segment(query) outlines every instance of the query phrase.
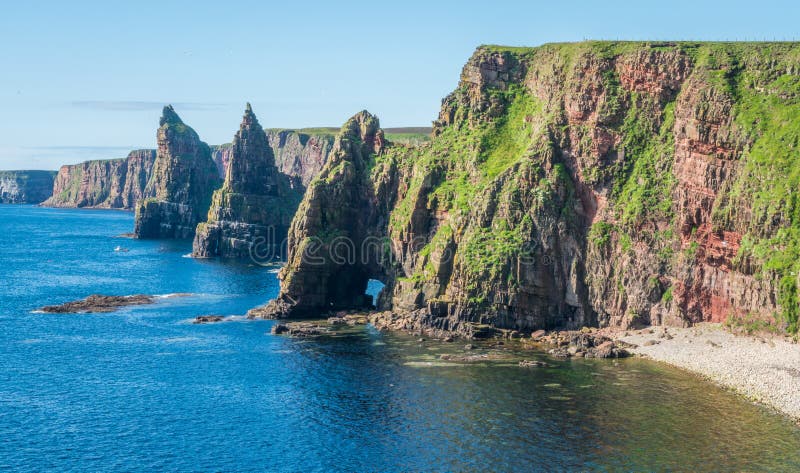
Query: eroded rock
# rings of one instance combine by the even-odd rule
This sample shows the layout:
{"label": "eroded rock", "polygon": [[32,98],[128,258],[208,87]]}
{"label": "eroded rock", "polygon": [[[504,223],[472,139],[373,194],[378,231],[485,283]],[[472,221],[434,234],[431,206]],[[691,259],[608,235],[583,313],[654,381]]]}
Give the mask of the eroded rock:
{"label": "eroded rock", "polygon": [[198,316],[193,320],[193,324],[205,324],[221,322],[225,320],[225,316],[215,315],[201,315],[203,316]]}
{"label": "eroded rock", "polygon": [[40,309],[42,312],[53,313],[84,313],[107,312],[112,312],[122,307],[136,305],[152,304],[155,300],[152,296],[144,295],[116,296],[91,295],[87,298],[58,305],[45,306]]}

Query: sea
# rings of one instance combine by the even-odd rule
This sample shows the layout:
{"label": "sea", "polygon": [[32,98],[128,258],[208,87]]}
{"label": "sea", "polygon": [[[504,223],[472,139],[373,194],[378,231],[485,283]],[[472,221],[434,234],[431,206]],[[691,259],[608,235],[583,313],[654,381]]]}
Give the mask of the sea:
{"label": "sea", "polygon": [[[121,235],[133,230],[133,214],[124,211],[57,209],[0,204],[0,471],[116,472],[120,471],[289,472],[765,471],[800,471],[800,428],[790,420],[686,372],[643,359],[603,360],[554,360],[547,355],[481,346],[467,353],[493,355],[478,363],[445,361],[440,355],[466,353],[465,340],[449,343],[378,331],[370,326],[350,327],[325,338],[297,339],[269,334],[273,321],[247,321],[245,311],[277,296],[277,267],[190,258],[191,242],[134,240]],[[112,313],[56,314],[37,311],[43,306],[81,299],[91,294],[156,296],[155,304],[123,308]],[[228,315],[225,322],[196,326],[191,320],[200,315]],[[520,359],[538,359],[550,364],[541,368],[520,368]]]}

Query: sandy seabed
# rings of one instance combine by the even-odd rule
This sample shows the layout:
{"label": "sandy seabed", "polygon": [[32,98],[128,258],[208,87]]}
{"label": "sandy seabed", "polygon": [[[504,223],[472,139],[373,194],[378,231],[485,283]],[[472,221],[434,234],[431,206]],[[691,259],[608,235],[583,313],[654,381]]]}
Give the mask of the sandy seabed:
{"label": "sandy seabed", "polygon": [[766,404],[795,419],[800,421],[800,345],[782,337],[736,335],[726,330],[719,324],[706,323],[687,328],[659,327],[637,331],[619,332],[615,338],[636,345],[630,352],[694,372],[744,395],[750,399]]}

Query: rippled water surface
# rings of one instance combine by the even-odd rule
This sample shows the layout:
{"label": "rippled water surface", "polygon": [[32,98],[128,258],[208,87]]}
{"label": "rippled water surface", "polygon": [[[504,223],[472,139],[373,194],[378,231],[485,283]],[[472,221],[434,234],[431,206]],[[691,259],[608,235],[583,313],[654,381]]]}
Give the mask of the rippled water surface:
{"label": "rippled water surface", "polygon": [[[521,354],[490,363],[471,365],[440,362],[439,354],[462,351],[463,343],[439,344],[360,328],[329,339],[297,340],[268,335],[271,322],[238,321],[198,326],[187,321],[202,314],[237,315],[278,293],[274,269],[186,259],[190,244],[114,238],[132,228],[132,214],[120,212],[41,209],[27,206],[0,206],[0,457],[0,470],[113,471],[538,471],[543,470],[800,471],[800,431],[793,423],[683,372],[642,360],[553,362],[552,368],[524,369],[515,365]],[[107,314],[34,314],[37,307],[81,298],[91,294],[192,294]],[[129,248],[129,252],[113,252],[118,245]]]}

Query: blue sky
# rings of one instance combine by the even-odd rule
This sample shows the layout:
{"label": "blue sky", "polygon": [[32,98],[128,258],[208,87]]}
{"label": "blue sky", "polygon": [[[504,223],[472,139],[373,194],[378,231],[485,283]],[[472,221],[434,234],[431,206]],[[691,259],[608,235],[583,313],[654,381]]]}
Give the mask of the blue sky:
{"label": "blue sky", "polygon": [[384,126],[425,126],[436,117],[441,99],[456,86],[461,66],[479,44],[537,45],[548,42],[590,39],[643,39],[752,40],[800,38],[800,5],[790,1],[744,1],[710,2],[677,0],[668,2],[580,1],[495,1],[314,2],[236,2],[173,1],[99,2],[77,0],[73,2],[4,2],[0,20],[0,169],[56,169],[59,165],[88,159],[122,157],[133,147],[153,147],[161,105],[172,102],[180,115],[210,144],[229,142],[238,126],[246,100],[250,102],[264,127],[338,126],[364,107],[379,116]]}

